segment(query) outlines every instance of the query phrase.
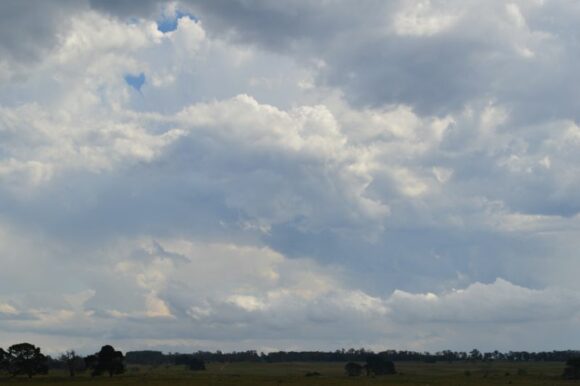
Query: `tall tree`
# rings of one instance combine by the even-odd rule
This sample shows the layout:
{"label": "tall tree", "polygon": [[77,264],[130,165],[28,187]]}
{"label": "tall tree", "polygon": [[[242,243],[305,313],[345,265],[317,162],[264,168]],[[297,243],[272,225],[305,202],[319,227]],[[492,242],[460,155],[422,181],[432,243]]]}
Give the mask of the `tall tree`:
{"label": "tall tree", "polygon": [[41,353],[39,348],[29,343],[21,343],[10,346],[7,353],[8,355],[8,370],[10,374],[14,376],[21,375],[27,375],[29,378],[37,374],[45,374],[48,372],[47,357]]}
{"label": "tall tree", "polygon": [[85,362],[88,367],[93,369],[92,374],[94,376],[102,375],[104,373],[108,373],[110,377],[116,374],[122,374],[125,370],[124,361],[124,357],[121,351],[117,351],[110,345],[104,345],[98,353],[85,358]]}
{"label": "tall tree", "polygon": [[85,367],[83,359],[79,356],[78,356],[74,350],[69,350],[62,354],[59,359],[66,367],[71,377],[75,376],[77,371],[82,371]]}

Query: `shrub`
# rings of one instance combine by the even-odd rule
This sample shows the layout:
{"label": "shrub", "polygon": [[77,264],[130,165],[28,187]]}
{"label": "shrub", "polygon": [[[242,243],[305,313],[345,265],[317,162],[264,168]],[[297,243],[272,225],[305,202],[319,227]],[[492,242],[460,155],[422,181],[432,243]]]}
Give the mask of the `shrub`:
{"label": "shrub", "polygon": [[362,373],[363,368],[360,364],[352,362],[350,362],[346,364],[344,368],[346,373],[348,377],[360,376]]}

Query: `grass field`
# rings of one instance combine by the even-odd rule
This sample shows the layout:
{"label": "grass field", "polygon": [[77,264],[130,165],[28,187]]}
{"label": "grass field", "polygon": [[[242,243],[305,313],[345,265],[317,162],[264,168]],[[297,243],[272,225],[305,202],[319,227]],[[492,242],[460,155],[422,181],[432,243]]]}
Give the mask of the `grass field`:
{"label": "grass field", "polygon": [[[434,363],[400,362],[395,364],[399,374],[373,378],[364,376],[351,378],[344,375],[343,363],[295,363],[232,363],[226,364],[210,363],[206,372],[191,372],[184,368],[176,366],[162,366],[154,368],[139,366],[128,366],[126,374],[112,378],[104,377],[92,378],[84,374],[71,379],[63,373],[53,372],[46,376],[41,376],[30,379],[25,378],[5,379],[0,380],[0,384],[57,385],[133,385],[137,386],[186,385],[250,385],[255,386],[270,385],[364,385],[452,386],[487,385],[576,385],[576,381],[568,381],[560,378],[564,364],[552,362],[520,363],[506,362],[480,363]],[[310,377],[304,376],[309,372],[319,372],[322,376]]]}

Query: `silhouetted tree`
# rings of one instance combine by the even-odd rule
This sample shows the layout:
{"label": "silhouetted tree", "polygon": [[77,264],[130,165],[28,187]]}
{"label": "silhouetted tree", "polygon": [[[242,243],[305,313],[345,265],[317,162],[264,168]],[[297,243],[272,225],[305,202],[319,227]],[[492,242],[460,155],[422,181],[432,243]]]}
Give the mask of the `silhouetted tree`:
{"label": "silhouetted tree", "polygon": [[174,363],[177,365],[183,365],[187,366],[190,370],[195,371],[201,371],[206,370],[205,364],[204,360],[196,355],[190,354],[179,354],[174,357]]}
{"label": "silhouetted tree", "polygon": [[195,371],[203,371],[207,369],[203,360],[199,358],[194,357],[189,361],[189,365],[188,366],[190,370]]}
{"label": "silhouetted tree", "polygon": [[345,371],[347,375],[347,376],[351,377],[360,376],[362,373],[363,368],[360,364],[353,362],[348,362],[345,366]]}
{"label": "silhouetted tree", "polygon": [[98,359],[96,354],[91,354],[93,355],[86,356],[84,359],[85,368],[90,369],[94,369],[97,365]]}
{"label": "silhouetted tree", "polygon": [[373,374],[376,375],[381,375],[392,374],[396,373],[394,364],[392,361],[388,360],[386,356],[377,354],[372,355],[368,355],[366,359],[366,364],[365,368],[367,372],[367,375]]}
{"label": "silhouetted tree", "polygon": [[158,365],[165,364],[170,362],[167,355],[164,355],[162,351],[145,350],[140,351],[130,351],[125,353],[125,363],[148,365]]}
{"label": "silhouetted tree", "polygon": [[478,360],[482,359],[482,355],[480,351],[476,349],[473,349],[469,354],[469,359],[474,360]]}
{"label": "silhouetted tree", "polygon": [[87,367],[92,369],[92,376],[102,375],[104,373],[108,373],[110,377],[116,374],[121,374],[125,371],[125,367],[123,361],[124,358],[122,352],[115,350],[111,345],[104,345],[98,353],[85,358],[85,363]]}
{"label": "silhouetted tree", "polygon": [[0,371],[3,371],[8,370],[9,364],[9,356],[7,352],[1,348],[0,349]]}
{"label": "silhouetted tree", "polygon": [[83,371],[85,368],[85,363],[81,357],[77,355],[73,349],[62,354],[59,359],[64,365],[69,372],[70,377],[74,377],[78,371]]}
{"label": "silhouetted tree", "polygon": [[48,372],[47,357],[40,352],[40,348],[28,343],[21,343],[10,346],[7,353],[7,370],[12,376],[23,375],[27,375],[30,379],[33,375],[40,374],[45,374]]}
{"label": "silhouetted tree", "polygon": [[564,370],[563,377],[567,379],[580,379],[580,357],[575,357],[577,358],[572,358],[568,359],[566,363],[566,367]]}

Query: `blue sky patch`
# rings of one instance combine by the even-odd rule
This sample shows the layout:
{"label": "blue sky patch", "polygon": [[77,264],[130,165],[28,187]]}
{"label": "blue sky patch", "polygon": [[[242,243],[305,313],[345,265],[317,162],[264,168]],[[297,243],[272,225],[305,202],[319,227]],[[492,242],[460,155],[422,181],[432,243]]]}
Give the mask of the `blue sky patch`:
{"label": "blue sky patch", "polygon": [[163,15],[162,18],[156,21],[157,25],[157,29],[162,32],[165,33],[176,30],[178,24],[178,20],[183,17],[187,17],[193,20],[197,20],[194,16],[188,13],[182,12],[178,10],[174,15],[170,17]]}
{"label": "blue sky patch", "polygon": [[127,74],[124,77],[126,83],[137,91],[141,92],[141,88],[145,82],[145,77],[144,73],[141,73],[137,75]]}

